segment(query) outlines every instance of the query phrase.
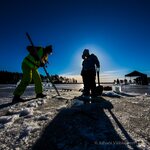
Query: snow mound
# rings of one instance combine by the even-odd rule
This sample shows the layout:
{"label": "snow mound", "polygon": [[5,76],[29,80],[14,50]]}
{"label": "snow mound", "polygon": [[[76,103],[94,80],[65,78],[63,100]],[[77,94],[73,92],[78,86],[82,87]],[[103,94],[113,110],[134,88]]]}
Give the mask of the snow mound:
{"label": "snow mound", "polygon": [[106,91],[108,92],[103,92],[102,96],[115,97],[120,98],[121,96],[121,95],[116,93],[112,91]]}
{"label": "snow mound", "polygon": [[19,113],[20,113],[20,117],[28,116],[32,116],[33,114],[33,108],[26,108],[22,109]]}
{"label": "snow mound", "polygon": [[84,102],[80,100],[76,99],[75,99],[71,102],[71,106],[80,106],[84,104]]}
{"label": "snow mound", "polygon": [[0,125],[1,127],[5,127],[6,125],[6,127],[11,126],[14,122],[16,120],[20,117],[19,116],[18,114],[16,115],[17,114],[10,116],[1,116],[0,119]]}

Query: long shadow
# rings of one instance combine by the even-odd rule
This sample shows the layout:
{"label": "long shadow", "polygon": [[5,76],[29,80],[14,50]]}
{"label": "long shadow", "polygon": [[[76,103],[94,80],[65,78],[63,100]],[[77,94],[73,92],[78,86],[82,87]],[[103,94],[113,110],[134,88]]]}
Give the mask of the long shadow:
{"label": "long shadow", "polygon": [[140,148],[137,148],[137,144],[131,137],[128,133],[124,128],[117,118],[114,114],[109,108],[108,110],[109,112],[116,123],[124,135],[127,140],[128,143],[134,150],[138,150]]}
{"label": "long shadow", "polygon": [[10,103],[1,104],[0,107],[0,109],[2,109],[6,107],[8,107],[12,105],[11,101]]}
{"label": "long shadow", "polygon": [[[114,106],[109,102],[102,98],[100,98],[100,102],[98,103],[86,104],[81,106],[69,108],[61,110],[58,114],[46,127],[40,137],[33,146],[32,149],[35,150],[89,150],[93,150],[106,149],[117,150],[115,149],[121,150],[125,150],[129,149],[128,146],[129,145],[134,149],[138,149],[134,141],[123,127],[111,110]],[[109,118],[105,113],[104,109],[108,109],[111,115],[125,136],[128,142],[128,145],[127,144],[119,135],[114,128]],[[129,142],[132,143],[133,144],[129,144]]]}
{"label": "long shadow", "polygon": [[[10,102],[9,103],[1,104],[0,106],[0,110],[6,107],[12,106],[13,105],[18,103],[14,103]],[[35,99],[37,98],[30,98],[25,100],[22,102],[18,102],[21,103],[22,103],[30,101]]]}

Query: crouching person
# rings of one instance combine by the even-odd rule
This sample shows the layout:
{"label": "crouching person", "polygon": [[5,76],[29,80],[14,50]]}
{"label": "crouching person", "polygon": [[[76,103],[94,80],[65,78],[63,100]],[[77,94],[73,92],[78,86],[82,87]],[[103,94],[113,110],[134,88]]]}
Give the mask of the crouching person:
{"label": "crouching person", "polygon": [[39,67],[43,67],[47,61],[48,59],[48,55],[52,53],[52,45],[51,45],[44,48],[40,47],[37,47],[27,46],[27,49],[29,52],[28,56],[25,57],[22,63],[22,69],[23,75],[22,79],[20,83],[16,88],[13,94],[14,96],[12,102],[13,103],[21,102],[25,101],[21,98],[21,96],[24,92],[25,91],[27,86],[29,85],[32,80],[33,79],[35,86],[36,99],[37,98],[42,98],[46,96],[43,93],[42,81],[39,73],[38,70]]}

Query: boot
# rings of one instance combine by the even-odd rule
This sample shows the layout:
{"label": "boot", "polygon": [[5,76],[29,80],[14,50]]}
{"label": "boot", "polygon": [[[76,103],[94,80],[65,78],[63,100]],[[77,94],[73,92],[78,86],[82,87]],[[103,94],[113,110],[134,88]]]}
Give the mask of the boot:
{"label": "boot", "polygon": [[36,98],[42,98],[46,97],[46,95],[42,93],[38,93],[36,96]]}
{"label": "boot", "polygon": [[19,95],[14,95],[12,102],[13,103],[24,102],[24,100],[22,98],[21,99]]}

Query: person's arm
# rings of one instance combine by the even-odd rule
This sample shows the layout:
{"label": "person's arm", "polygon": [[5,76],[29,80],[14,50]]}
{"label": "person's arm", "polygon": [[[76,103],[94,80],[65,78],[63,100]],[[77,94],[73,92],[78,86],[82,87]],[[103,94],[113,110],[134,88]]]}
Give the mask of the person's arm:
{"label": "person's arm", "polygon": [[94,60],[96,67],[96,71],[99,72],[100,68],[100,63],[96,55],[92,54],[94,55]]}
{"label": "person's arm", "polygon": [[41,60],[41,66],[40,64],[41,67],[48,63],[48,54],[44,56],[43,56]]}
{"label": "person's arm", "polygon": [[95,63],[97,68],[100,68],[100,63],[97,57],[96,56],[96,60]]}

